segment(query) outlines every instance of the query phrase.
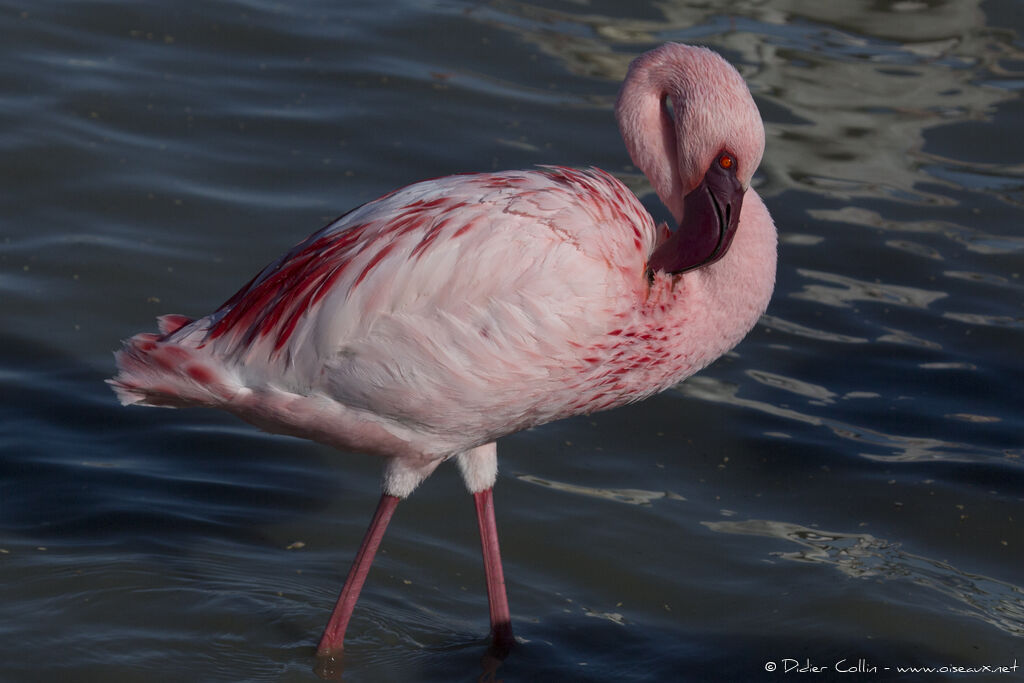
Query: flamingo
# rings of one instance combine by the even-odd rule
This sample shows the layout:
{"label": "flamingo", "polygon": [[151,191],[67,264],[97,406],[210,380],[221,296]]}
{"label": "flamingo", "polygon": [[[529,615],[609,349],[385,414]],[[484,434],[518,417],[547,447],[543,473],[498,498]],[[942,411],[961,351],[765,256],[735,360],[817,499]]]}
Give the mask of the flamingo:
{"label": "flamingo", "polygon": [[454,460],[476,505],[494,645],[506,649],[514,643],[491,494],[497,473],[496,439],[529,427],[636,402],[678,383],[738,344],[766,309],[775,281],[776,231],[765,204],[749,184],[764,152],[764,131],[759,112],[741,75],[720,56],[705,48],[668,43],[633,60],[616,102],[616,116],[627,150],[678,224],[675,231],[655,222],[635,195],[604,170],[555,167],[450,176],[409,185],[346,213],[267,266],[216,311],[197,320],[174,314],[159,317],[159,333],[137,333],[115,354],[119,373],[109,381],[123,405],[216,407],[270,432],[303,437],[343,450],[377,455],[384,459],[382,495],[317,649],[320,658],[341,657],[346,627],[395,507],[444,461]]}

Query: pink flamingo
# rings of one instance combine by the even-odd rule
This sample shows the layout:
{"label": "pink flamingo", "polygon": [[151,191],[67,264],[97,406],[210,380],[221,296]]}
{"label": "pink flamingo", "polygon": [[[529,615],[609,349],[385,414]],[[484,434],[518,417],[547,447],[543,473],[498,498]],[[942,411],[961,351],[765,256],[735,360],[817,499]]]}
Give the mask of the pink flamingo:
{"label": "pink flamingo", "polygon": [[410,185],[355,209],[306,239],[262,271],[215,312],[196,320],[172,314],[159,318],[160,333],[136,334],[116,355],[120,373],[110,382],[122,403],[161,406],[209,406],[226,410],[268,431],[304,437],[345,450],[375,454],[385,458],[382,497],[318,647],[320,657],[340,656],[350,616],[393,511],[443,460],[454,459],[475,502],[481,538],[493,641],[501,649],[513,642],[492,501],[497,466],[495,439],[532,426],[637,401],[674,385],[711,362],[739,342],[767,307],[775,277],[776,231],[765,205],[749,183],[763,153],[764,133],[758,110],[740,74],[718,55],[704,48],[669,43],[634,60],[617,100],[616,115],[628,152],[679,224],[675,233],[657,225],[628,188],[604,171],[546,167],[534,170],[452,176]]}

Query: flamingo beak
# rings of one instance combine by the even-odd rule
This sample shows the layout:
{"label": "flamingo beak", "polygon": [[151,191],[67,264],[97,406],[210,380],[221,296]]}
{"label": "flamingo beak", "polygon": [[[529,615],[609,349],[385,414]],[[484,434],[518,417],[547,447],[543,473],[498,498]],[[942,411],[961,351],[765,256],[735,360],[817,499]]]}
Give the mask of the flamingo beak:
{"label": "flamingo beak", "polygon": [[723,157],[719,155],[705,174],[701,182],[684,197],[682,219],[676,231],[660,246],[655,250],[648,262],[648,275],[661,271],[674,275],[708,265],[720,259],[728,250],[738,226],[744,190],[736,174],[736,165],[733,160],[728,168],[722,166],[720,162]]}

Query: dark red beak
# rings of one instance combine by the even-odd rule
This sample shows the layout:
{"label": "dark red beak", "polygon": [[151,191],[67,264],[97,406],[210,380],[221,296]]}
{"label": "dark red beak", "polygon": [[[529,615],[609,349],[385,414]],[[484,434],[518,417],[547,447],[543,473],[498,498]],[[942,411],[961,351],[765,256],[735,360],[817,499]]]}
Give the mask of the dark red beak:
{"label": "dark red beak", "polygon": [[668,240],[655,250],[648,262],[648,275],[661,271],[675,275],[713,263],[725,255],[735,234],[738,225],[744,190],[736,175],[737,165],[735,158],[727,152],[720,152],[699,185],[683,198],[683,220]]}

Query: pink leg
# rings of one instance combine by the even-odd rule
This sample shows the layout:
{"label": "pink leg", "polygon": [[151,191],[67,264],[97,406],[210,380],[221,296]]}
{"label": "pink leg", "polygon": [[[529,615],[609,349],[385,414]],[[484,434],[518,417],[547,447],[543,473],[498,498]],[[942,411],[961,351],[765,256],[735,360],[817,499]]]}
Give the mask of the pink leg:
{"label": "pink leg", "polygon": [[377,509],[362,542],[318,647],[317,654],[320,658],[331,658],[341,654],[346,629],[359,595],[392,515],[400,499],[394,495],[382,494]]}
{"label": "pink leg", "polygon": [[492,496],[492,489],[488,488],[473,494],[475,503],[481,540],[490,612],[491,629],[495,647],[507,650],[514,642],[510,620],[510,615],[499,548]]}

